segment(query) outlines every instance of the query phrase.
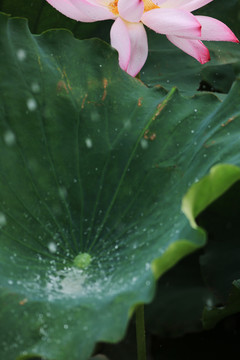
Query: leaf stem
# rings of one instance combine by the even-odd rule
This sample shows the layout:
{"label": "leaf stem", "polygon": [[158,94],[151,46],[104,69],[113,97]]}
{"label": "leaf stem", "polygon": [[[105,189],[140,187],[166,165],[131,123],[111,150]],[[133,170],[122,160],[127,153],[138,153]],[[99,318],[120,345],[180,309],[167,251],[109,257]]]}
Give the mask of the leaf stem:
{"label": "leaf stem", "polygon": [[136,309],[136,330],[137,348],[137,352],[138,356],[137,359],[140,360],[146,360],[146,347],[145,332],[144,313],[144,305],[142,304],[140,305],[138,305]]}

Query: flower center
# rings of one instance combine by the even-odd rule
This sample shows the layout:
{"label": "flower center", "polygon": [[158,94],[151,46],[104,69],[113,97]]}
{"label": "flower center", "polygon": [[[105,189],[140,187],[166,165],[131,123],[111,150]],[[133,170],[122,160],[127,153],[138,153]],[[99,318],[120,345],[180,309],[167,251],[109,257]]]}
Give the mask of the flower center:
{"label": "flower center", "polygon": [[148,0],[143,0],[144,6],[144,11],[147,12],[145,11],[150,11],[150,10],[159,8],[160,7],[156,5],[152,2],[154,1]]}
{"label": "flower center", "polygon": [[112,1],[108,6],[109,10],[115,15],[118,15],[119,14],[118,9],[118,0],[114,0],[116,1]]}
{"label": "flower center", "polygon": [[[150,0],[143,0],[144,6],[144,12],[159,8],[160,7],[156,5]],[[108,5],[109,10],[115,15],[119,15],[118,8],[118,0],[113,0],[115,1],[111,1]]]}

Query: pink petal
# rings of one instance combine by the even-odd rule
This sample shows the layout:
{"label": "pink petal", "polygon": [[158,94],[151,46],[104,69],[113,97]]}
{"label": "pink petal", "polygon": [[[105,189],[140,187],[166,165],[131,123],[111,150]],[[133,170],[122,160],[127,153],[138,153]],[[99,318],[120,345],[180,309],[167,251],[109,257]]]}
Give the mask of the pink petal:
{"label": "pink petal", "polygon": [[168,1],[165,0],[152,0],[152,1],[155,5],[159,6],[164,3]]}
{"label": "pink petal", "polygon": [[[88,1],[86,0],[70,0],[71,4],[75,6],[79,11],[83,13],[90,18],[92,22],[95,21],[111,19],[115,19],[116,17],[107,7],[107,6],[102,5],[99,1],[93,0]],[[64,0],[68,2],[70,1],[68,0]]]}
{"label": "pink petal", "polygon": [[132,23],[123,21],[120,17],[114,22],[110,33],[111,39],[111,45],[118,51],[119,55],[119,61],[120,67],[133,77],[137,75],[143,66],[147,58],[148,53],[148,49],[147,36],[144,28],[141,23]]}
{"label": "pink petal", "polygon": [[139,22],[141,18],[144,11],[144,4],[142,0],[119,0],[118,3],[118,7],[119,15],[125,20],[131,22]]}
{"label": "pink petal", "polygon": [[131,45],[129,36],[126,24],[119,16],[115,21],[111,28],[110,35],[111,43],[112,47],[116,49],[118,51],[119,55],[119,64],[122,69],[126,71],[130,60]]}
{"label": "pink petal", "polygon": [[134,77],[137,75],[142,68],[146,61],[148,54],[148,45],[147,36],[146,32],[142,23],[127,23],[127,26],[130,39],[131,47],[131,54],[130,59],[127,70],[127,73]]}
{"label": "pink petal", "polygon": [[195,16],[190,13],[183,10],[175,9],[169,9],[161,8],[159,9],[155,9],[145,12],[142,17],[141,21],[147,26],[158,33],[170,35],[184,36],[188,36],[188,35],[196,37],[201,35],[201,26]]}
{"label": "pink petal", "polygon": [[92,22],[93,20],[83,12],[76,8],[76,6],[71,3],[71,0],[46,0],[47,2],[60,12],[66,16],[70,18],[78,21],[87,22]]}
{"label": "pink petal", "polygon": [[210,57],[209,52],[205,45],[199,40],[189,39],[182,38],[177,36],[168,35],[167,37],[169,41],[182,50],[186,53],[198,60],[201,64],[203,64],[209,61]]}
{"label": "pink petal", "polygon": [[202,26],[202,30],[200,38],[202,40],[225,41],[229,41],[239,43],[239,41],[232,31],[225,24],[218,20],[210,17],[202,16],[196,16],[197,20],[199,21]]}
{"label": "pink petal", "polygon": [[[177,0],[179,1],[173,0],[167,0],[166,2],[161,5],[161,7],[166,8],[176,8],[181,9],[192,12],[193,11],[204,6],[214,0]],[[153,2],[157,4],[158,1],[157,0]]]}

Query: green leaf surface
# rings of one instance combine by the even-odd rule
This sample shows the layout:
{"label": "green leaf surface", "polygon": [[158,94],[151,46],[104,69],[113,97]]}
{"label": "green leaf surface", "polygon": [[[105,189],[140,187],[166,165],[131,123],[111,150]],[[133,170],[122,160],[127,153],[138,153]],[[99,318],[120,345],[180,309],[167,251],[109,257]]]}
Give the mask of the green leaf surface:
{"label": "green leaf surface", "polygon": [[[0,215],[0,268],[1,288],[0,357],[7,360],[22,359],[29,354],[53,360],[86,360],[91,354],[95,343],[99,341],[116,342],[123,337],[130,315],[137,304],[150,302],[154,296],[155,279],[175,264],[181,257],[205,244],[205,235],[201,229],[193,229],[181,209],[181,199],[190,186],[209,172],[212,166],[222,162],[229,163],[214,168],[213,174],[227,173],[219,182],[218,176],[209,175],[209,182],[217,186],[216,197],[228,188],[239,176],[240,156],[238,150],[240,111],[239,97],[240,85],[237,81],[223,103],[213,94],[200,94],[192,98],[184,98],[174,89],[167,94],[163,89],[150,89],[119,69],[116,52],[99,40],[78,41],[67,31],[50,31],[40,36],[31,36],[24,20],[1,16],[0,103]],[[186,214],[190,218],[198,212],[191,196],[188,207],[194,209]],[[203,194],[207,206],[210,200]]]}

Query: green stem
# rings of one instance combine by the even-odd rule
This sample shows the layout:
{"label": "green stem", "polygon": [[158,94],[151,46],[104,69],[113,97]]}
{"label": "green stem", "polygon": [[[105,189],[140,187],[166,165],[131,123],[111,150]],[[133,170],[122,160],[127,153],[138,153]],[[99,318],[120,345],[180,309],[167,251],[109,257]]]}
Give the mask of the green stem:
{"label": "green stem", "polygon": [[145,333],[144,314],[144,305],[142,304],[136,307],[136,330],[137,346],[138,360],[146,360],[146,346]]}

